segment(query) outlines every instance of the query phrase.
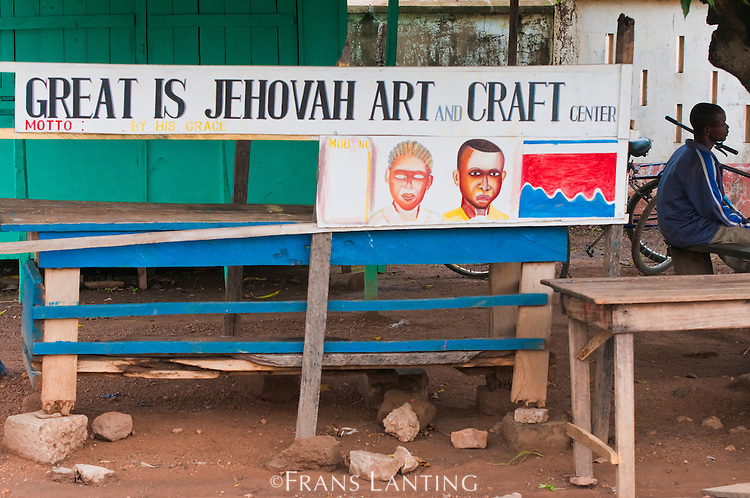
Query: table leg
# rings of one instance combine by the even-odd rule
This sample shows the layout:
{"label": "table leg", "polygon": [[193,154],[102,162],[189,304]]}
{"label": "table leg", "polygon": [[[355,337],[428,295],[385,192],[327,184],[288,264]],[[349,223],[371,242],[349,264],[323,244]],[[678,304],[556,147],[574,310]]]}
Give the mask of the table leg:
{"label": "table leg", "polygon": [[614,358],[614,340],[611,336],[608,340],[597,349],[596,364],[594,397],[592,401],[592,429],[595,436],[605,443],[608,443],[610,428],[610,418],[613,384]]}
{"label": "table leg", "polygon": [[[77,355],[45,355],[42,360],[42,383],[41,400],[44,411],[48,413],[61,413],[67,416],[74,406],[76,399]],[[46,269],[44,278],[45,300],[45,305],[77,305],[79,299],[80,269]],[[78,319],[52,319],[44,320],[44,342],[69,341],[73,342],[78,340]]]}
{"label": "table leg", "polygon": [[[587,343],[587,327],[585,323],[569,318],[568,326],[569,330],[569,352],[571,376],[571,391],[573,424],[581,429],[591,432],[591,425],[590,375],[588,359],[582,361],[577,358],[578,353]],[[576,478],[593,478],[593,458],[591,449],[574,440],[574,457]]]}
{"label": "table leg", "polygon": [[615,334],[615,414],[617,449],[619,457],[616,482],[619,498],[635,498],[635,459],[634,436],[634,359],[633,334]]}

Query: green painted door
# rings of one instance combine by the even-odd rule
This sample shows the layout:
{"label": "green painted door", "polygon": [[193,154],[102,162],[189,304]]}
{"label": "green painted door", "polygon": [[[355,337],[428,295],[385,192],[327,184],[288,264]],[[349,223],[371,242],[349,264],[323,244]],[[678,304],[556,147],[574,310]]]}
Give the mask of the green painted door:
{"label": "green painted door", "polygon": [[[0,0],[0,59],[33,62],[71,62],[141,64],[238,65],[334,65],[346,37],[346,1],[337,0]],[[5,180],[0,187],[0,196],[48,199],[213,203],[230,202],[231,196],[234,141],[137,140],[0,140],[0,173]],[[318,144],[311,142],[258,142],[252,144],[248,203],[310,204],[314,203]],[[0,127],[12,127],[13,74],[1,74],[0,79]]]}

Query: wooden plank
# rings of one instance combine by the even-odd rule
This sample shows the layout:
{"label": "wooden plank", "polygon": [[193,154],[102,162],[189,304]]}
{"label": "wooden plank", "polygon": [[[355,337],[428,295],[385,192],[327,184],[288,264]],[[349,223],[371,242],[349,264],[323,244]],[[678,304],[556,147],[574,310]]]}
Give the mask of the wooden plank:
{"label": "wooden plank", "polygon": [[298,54],[297,17],[297,4],[296,0],[277,0],[277,8],[279,13],[291,15],[296,23],[292,26],[278,26],[279,50],[279,65],[300,65],[300,60]]}
{"label": "wooden plank", "polygon": [[[494,248],[493,259],[517,259],[514,250],[525,251],[526,258],[531,261],[552,261],[565,252],[565,246],[556,244],[564,234],[555,226],[546,231],[539,228],[478,228],[407,230],[367,230],[364,226],[362,231],[340,231],[333,234],[332,264],[380,264],[386,261],[391,264],[440,264],[445,261],[464,261],[476,253],[475,246],[489,246]],[[234,237],[215,240],[178,242],[159,245],[155,244],[65,251],[49,251],[41,254],[39,261],[40,267],[161,267],[226,266],[246,264],[271,265],[305,265],[309,259],[310,234],[300,234],[281,237]],[[89,235],[72,233],[45,235],[49,237]],[[313,226],[310,231],[320,230]]]}
{"label": "wooden plank", "polygon": [[617,449],[620,459],[616,474],[616,481],[618,497],[625,498],[635,498],[635,457],[634,406],[634,361],[633,334],[620,334],[615,336],[615,422]]}
{"label": "wooden plank", "polygon": [[732,301],[678,302],[613,306],[600,306],[582,301],[563,294],[562,299],[565,315],[614,333],[701,330],[715,330],[725,328],[741,328],[750,327],[750,317],[745,312],[747,305],[745,299]]}
{"label": "wooden plank", "polygon": [[518,43],[517,43],[520,20],[519,15],[519,0],[510,0],[509,7],[509,20],[508,43],[508,55],[507,66],[517,66]]}
{"label": "wooden plank", "polygon": [[[299,301],[203,302],[191,302],[125,303],[96,305],[56,306],[35,306],[32,311],[34,319],[81,318],[106,317],[149,316],[184,314],[201,314],[305,312],[307,302]],[[330,311],[347,312],[449,309],[455,309],[509,305],[544,305],[548,303],[546,294],[519,294],[507,296],[469,296],[450,298],[412,299],[399,299],[378,301],[356,300],[341,300],[329,301],[328,307]],[[106,287],[112,287],[112,284],[102,284]]]}
{"label": "wooden plank", "polygon": [[633,332],[672,331],[705,330],[714,330],[726,328],[743,328],[750,327],[750,317],[747,312],[747,300],[704,302],[639,304],[639,305],[612,307],[612,330],[615,334]]}
{"label": "wooden plank", "polygon": [[[527,405],[534,404],[540,407],[544,407],[546,403],[549,361],[549,347],[538,351],[517,350],[511,389],[511,401],[516,402],[522,402]],[[516,338],[521,339],[535,337],[548,341],[551,336],[551,325],[552,317],[551,298],[546,306],[523,306],[519,308]],[[542,279],[554,276],[555,268],[555,263],[523,263],[520,292],[543,292],[547,290],[550,299],[553,291],[541,283]]]}
{"label": "wooden plank", "polygon": [[137,270],[137,275],[138,289],[142,290],[146,290],[148,286],[147,268],[139,267]]}
{"label": "wooden plank", "polygon": [[122,1],[109,2],[110,14],[130,13],[133,17],[133,22],[130,26],[119,28],[108,28],[109,40],[108,44],[110,57],[109,63],[114,64],[136,64],[136,37],[137,23],[145,20],[145,16],[137,14],[136,9],[135,0],[126,0]]}
{"label": "wooden plank", "polygon": [[195,370],[145,370],[141,372],[125,372],[122,374],[126,377],[152,379],[217,379],[220,373],[217,371]]}
{"label": "wooden plank", "polygon": [[[43,378],[41,396],[42,405],[45,412],[50,413],[61,413],[67,416],[76,403],[76,371],[77,359],[75,355],[56,355],[43,358],[42,366]],[[50,305],[68,305],[77,304],[79,297],[79,289],[80,269],[47,269],[45,273],[45,304]],[[44,320],[44,343],[52,343],[58,341],[74,342],[78,340],[78,319],[60,319],[58,320]]]}
{"label": "wooden plank", "polygon": [[[227,26],[225,30],[226,42],[225,50],[226,52],[226,60],[228,65],[253,65],[253,59],[251,37],[256,28],[247,26]],[[252,13],[251,6],[252,2],[244,0],[226,0],[225,5],[225,13],[230,17],[241,15],[247,15]]]}
{"label": "wooden plank", "polygon": [[323,356],[327,313],[329,278],[330,278],[331,234],[314,234],[312,241],[308,283],[308,302],[305,327],[305,344],[303,356],[299,404],[296,428],[296,439],[303,439],[315,436],[316,432]]}
{"label": "wooden plank", "polygon": [[[489,282],[490,294],[496,295],[513,294],[518,293],[521,279],[521,263],[514,262],[512,263],[490,263],[489,268]],[[518,320],[518,308],[514,306],[504,306],[490,309],[489,326],[489,337],[515,337],[516,331]]]}
{"label": "wooden plank", "polygon": [[[172,39],[175,64],[194,65],[200,64],[199,48],[200,38],[198,25],[192,26],[172,26]],[[198,0],[179,0],[172,3],[172,11],[174,15],[198,14]],[[154,16],[152,16],[147,19],[149,23]]]}
{"label": "wooden plank", "polygon": [[17,254],[29,252],[56,251],[75,249],[84,249],[175,242],[228,239],[236,239],[277,235],[290,235],[320,233],[327,230],[318,228],[314,223],[300,223],[299,224],[269,225],[217,228],[161,232],[153,232],[128,235],[118,235],[53,239],[30,241],[9,242],[0,244],[0,254]]}
{"label": "wooden plank", "polygon": [[39,376],[41,366],[38,370],[32,366],[32,348],[35,341],[43,340],[43,334],[42,323],[34,320],[31,312],[34,305],[44,302],[44,292],[41,275],[38,269],[32,260],[27,259],[22,265],[21,269],[22,283],[21,288],[23,305],[21,331],[24,359],[24,364],[31,383],[32,387],[37,388],[37,382],[36,378]]}
{"label": "wooden plank", "polygon": [[[105,64],[111,63],[110,46],[110,32],[111,26],[104,26],[102,27],[95,27],[79,30],[68,30],[66,33],[66,44],[68,35],[79,36],[84,46],[78,55],[81,60],[80,62]],[[109,15],[110,1],[100,1],[91,3],[87,5],[83,1],[84,11],[90,15]],[[129,16],[130,23],[117,28],[133,28],[135,21],[135,16],[131,13]],[[69,13],[66,6],[66,14]],[[65,61],[73,62],[69,59]]]}
{"label": "wooden plank", "polygon": [[[481,351],[452,351],[450,352],[424,352],[402,353],[352,353],[338,354],[324,353],[322,359],[322,367],[369,366],[403,366],[449,364],[466,364]],[[299,368],[302,364],[302,356],[298,354],[278,354],[274,355],[253,355],[254,359],[261,363],[281,367],[292,367]]]}
{"label": "wooden plank", "polygon": [[[572,423],[577,427],[587,432],[591,432],[590,397],[590,385],[589,366],[587,361],[580,361],[575,357],[586,342],[587,331],[586,324],[577,320],[569,318],[568,328],[569,336],[569,351],[571,379]],[[574,441],[574,456],[576,477],[581,478],[593,477],[593,465],[592,450],[578,441]]]}
{"label": "wooden plank", "polygon": [[201,14],[199,15],[150,15],[148,18],[149,25],[156,28],[196,27],[203,28],[226,28],[230,27],[237,28],[259,27],[294,26],[294,16],[287,14]]}
{"label": "wooden plank", "polygon": [[[210,23],[210,24],[199,26],[200,48],[200,63],[206,65],[222,65],[226,64],[226,52],[225,25]],[[210,2],[199,2],[199,10],[200,18],[219,18],[225,11],[225,0],[214,0]]]}
{"label": "wooden plank", "polygon": [[603,266],[604,276],[609,277],[619,277],[620,273],[621,243],[623,232],[623,225],[608,225],[605,229],[605,238],[604,236],[605,245],[603,261]]}
{"label": "wooden plank", "polygon": [[626,304],[653,303],[658,295],[658,301],[663,303],[674,302],[711,301],[742,299],[750,299],[750,274],[735,273],[719,275],[659,276],[646,278],[638,277],[569,279],[553,279],[545,280],[545,284],[565,295],[573,296],[592,303],[601,305],[612,304]]}
{"label": "wooden plank", "polygon": [[569,422],[566,422],[566,432],[572,439],[590,449],[594,453],[604,458],[610,463],[616,465],[619,463],[619,456],[617,452],[591,433],[580,428]]}
{"label": "wooden plank", "polygon": [[387,21],[386,47],[385,58],[385,65],[391,67],[396,65],[397,57],[397,40],[398,28],[399,6],[399,0],[388,0]]}
{"label": "wooden plank", "polygon": [[133,15],[124,14],[114,15],[76,15],[62,15],[38,17],[7,17],[0,18],[0,31],[42,30],[55,29],[90,28],[125,27],[133,27]]}
{"label": "wooden plank", "polygon": [[319,141],[319,135],[299,135],[265,134],[210,133],[202,134],[109,134],[87,133],[29,133],[17,132],[12,128],[0,128],[0,139],[30,139],[35,140],[68,139],[115,140],[236,140],[303,141]]}
{"label": "wooden plank", "polygon": [[252,54],[252,65],[279,65],[279,41],[278,26],[294,26],[294,16],[287,14],[277,14],[276,0],[253,0],[251,5],[253,14],[249,17],[256,17],[265,21],[263,23],[253,24],[250,31],[251,37],[251,45],[250,50]]}
{"label": "wooden plank", "polygon": [[[236,141],[235,148],[233,184],[233,196],[232,203],[243,205],[247,203],[247,196],[249,173],[249,164],[251,148],[251,141]],[[226,268],[225,301],[240,301],[242,297],[243,274],[244,266],[232,266]],[[231,336],[235,335],[240,326],[241,319],[239,314],[226,314],[224,317],[224,336]]]}
{"label": "wooden plank", "polygon": [[602,330],[589,340],[587,344],[582,348],[576,356],[578,360],[583,361],[587,359],[591,353],[592,353],[596,350],[610,338],[613,336],[612,332],[607,330]]}
{"label": "wooden plank", "polygon": [[[204,354],[267,353],[303,353],[303,343],[299,341],[237,341],[153,340],[139,341],[84,342],[60,341],[52,343],[38,342],[34,344],[33,351],[34,355],[126,355],[149,354]],[[395,341],[330,341],[325,343],[324,349],[325,353],[372,353],[448,351],[499,351],[524,349],[529,350],[544,350],[544,340],[536,338],[480,338],[478,339],[454,339]]]}
{"label": "wooden plank", "polygon": [[147,52],[147,59],[149,64],[174,64],[174,46],[173,31],[172,27],[158,27],[151,25],[150,18],[160,15],[171,15],[174,1],[170,0],[148,0],[146,9],[143,13],[146,17],[137,23],[142,24],[147,30],[147,42],[146,46]]}
{"label": "wooden plank", "polygon": [[[294,367],[286,367],[273,364],[273,359],[280,355],[235,355],[231,358],[223,357],[179,357],[161,358],[139,357],[117,357],[88,355],[78,357],[77,371],[79,375],[120,375],[135,369],[168,370],[165,366],[165,362],[192,367],[228,373],[270,372],[274,373],[299,374],[301,364]],[[326,363],[335,355],[324,354],[324,368],[329,372],[362,371],[385,365],[390,367],[401,366],[422,366],[433,365],[440,361],[442,353],[425,355],[424,363],[409,363],[417,354],[402,355],[398,353],[358,355],[361,361],[356,363],[346,360],[350,355],[338,355],[341,359],[334,358],[330,365]],[[472,358],[462,363],[438,363],[451,366],[469,374],[474,370],[492,367],[513,365],[513,356]],[[31,367],[41,368],[40,362],[29,362]],[[477,352],[466,352],[459,355],[473,355]]]}
{"label": "wooden plank", "polygon": [[142,230],[150,227],[150,231],[180,228],[208,228],[230,225],[247,225],[259,222],[267,223],[312,222],[313,207],[297,205],[255,204],[250,205],[230,204],[190,204],[134,202],[58,201],[31,199],[0,198],[0,223],[4,231],[29,231],[31,226],[48,227],[44,231],[65,231],[67,226],[74,231],[101,230],[105,231],[126,230]]}

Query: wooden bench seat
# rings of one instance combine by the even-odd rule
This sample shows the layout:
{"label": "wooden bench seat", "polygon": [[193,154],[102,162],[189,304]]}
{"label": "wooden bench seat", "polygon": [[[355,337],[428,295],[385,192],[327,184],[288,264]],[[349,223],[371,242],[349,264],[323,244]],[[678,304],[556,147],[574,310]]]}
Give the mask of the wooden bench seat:
{"label": "wooden bench seat", "polygon": [[750,247],[737,244],[699,244],[684,248],[670,247],[670,251],[676,275],[692,275],[713,274],[713,266],[711,258],[711,254],[715,254],[735,257],[743,259],[750,259]]}

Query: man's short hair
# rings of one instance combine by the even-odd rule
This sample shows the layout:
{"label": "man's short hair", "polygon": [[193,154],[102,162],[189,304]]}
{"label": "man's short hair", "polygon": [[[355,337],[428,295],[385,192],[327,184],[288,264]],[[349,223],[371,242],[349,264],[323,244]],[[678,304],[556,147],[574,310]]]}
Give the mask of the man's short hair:
{"label": "man's short hair", "polygon": [[503,153],[499,146],[492,142],[484,139],[470,139],[463,143],[460,147],[457,154],[457,168],[459,168],[461,163],[461,159],[468,148],[481,152],[492,153]]}
{"label": "man's short hair", "polygon": [[703,102],[695,105],[690,112],[690,122],[696,134],[706,126],[712,124],[717,118],[717,114],[725,112],[719,105]]}
{"label": "man's short hair", "polygon": [[405,141],[396,145],[390,152],[388,160],[388,168],[390,168],[396,159],[403,156],[413,156],[422,161],[431,173],[433,160],[431,154],[427,148],[418,142],[414,141]]}

